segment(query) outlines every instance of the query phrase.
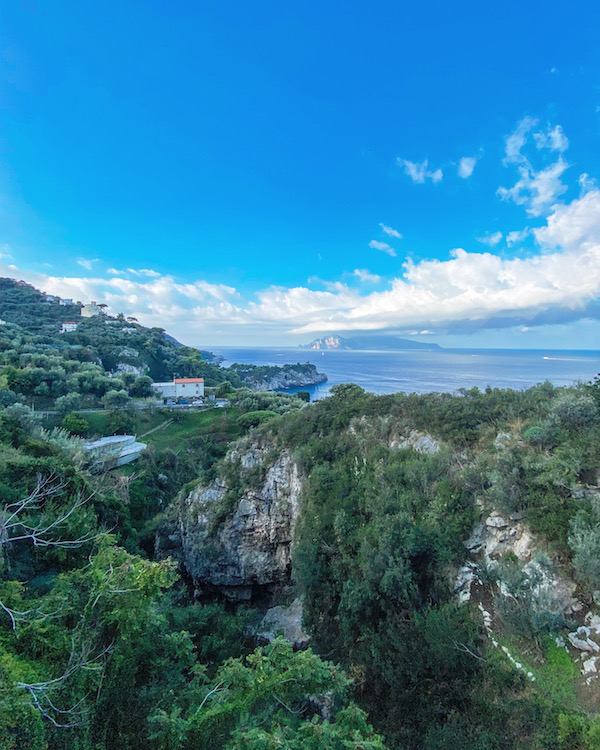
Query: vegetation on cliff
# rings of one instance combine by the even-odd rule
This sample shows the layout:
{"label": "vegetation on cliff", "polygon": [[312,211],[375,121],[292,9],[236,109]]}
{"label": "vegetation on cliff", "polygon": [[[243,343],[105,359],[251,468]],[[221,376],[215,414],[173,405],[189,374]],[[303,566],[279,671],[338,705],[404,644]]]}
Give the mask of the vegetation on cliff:
{"label": "vegetation on cliff", "polygon": [[[493,389],[448,394],[373,396],[350,384],[333,387],[332,397],[263,425],[216,470],[227,490],[208,515],[224,526],[222,539],[233,539],[243,514],[265,506],[272,455],[289,454],[304,479],[292,553],[292,577],[304,601],[305,625],[318,652],[341,664],[353,679],[352,694],[391,748],[595,748],[600,730],[594,709],[598,691],[595,673],[576,649],[557,651],[554,638],[563,639],[597,611],[592,596],[597,587],[598,454],[600,443],[597,384],[568,389],[546,383],[523,392]],[[482,516],[492,528],[498,527],[495,552],[490,544],[476,566],[465,545]],[[460,605],[455,590],[458,570],[468,562],[477,569],[471,603]],[[244,534],[250,534],[261,513],[245,523]],[[520,548],[509,540],[526,527]],[[278,561],[285,546],[273,549]]]}
{"label": "vegetation on cliff", "polygon": [[[11,282],[0,329],[0,679],[0,747],[42,750],[176,750],[242,748],[440,750],[444,748],[591,750],[599,746],[597,641],[600,630],[598,610],[600,383],[558,389],[547,383],[522,392],[493,389],[447,394],[372,396],[351,383],[332,388],[332,397],[311,405],[296,397],[235,388],[227,409],[185,414],[149,410],[126,417],[149,445],[137,464],[104,475],[88,472],[77,431],[108,432],[115,413],[86,414],[84,428],[72,412],[73,398],[115,401],[144,391],[145,377],[130,370],[108,379],[106,367],[143,362],[158,374],[208,367],[224,391],[235,377],[164,337],[163,332],[121,318],[83,321],[75,333],[57,334],[63,307]],[[302,596],[311,649],[296,651],[280,639],[257,649],[261,582],[247,589],[259,595],[235,606],[216,585],[200,600],[201,573],[192,581],[180,548],[181,566],[156,551],[180,544],[178,509],[213,485],[218,489],[210,502],[210,524],[188,503],[187,545],[201,520],[203,534],[213,534],[201,554],[222,564],[219,533],[235,526],[249,551],[280,555],[273,571],[283,596]],[[71,431],[56,426],[62,414],[41,422],[23,401],[63,405]],[[268,517],[272,507],[278,514],[258,549],[250,537],[253,519]],[[19,319],[21,292],[42,311]],[[467,579],[471,598],[462,597]]]}

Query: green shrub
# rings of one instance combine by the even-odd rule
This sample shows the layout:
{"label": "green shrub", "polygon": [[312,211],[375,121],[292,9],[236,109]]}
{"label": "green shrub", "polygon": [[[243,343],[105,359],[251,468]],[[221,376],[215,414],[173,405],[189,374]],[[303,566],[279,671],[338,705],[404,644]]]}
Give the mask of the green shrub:
{"label": "green shrub", "polygon": [[78,436],[83,436],[88,430],[90,426],[87,420],[77,413],[71,412],[64,417],[61,423],[61,426],[72,434]]}

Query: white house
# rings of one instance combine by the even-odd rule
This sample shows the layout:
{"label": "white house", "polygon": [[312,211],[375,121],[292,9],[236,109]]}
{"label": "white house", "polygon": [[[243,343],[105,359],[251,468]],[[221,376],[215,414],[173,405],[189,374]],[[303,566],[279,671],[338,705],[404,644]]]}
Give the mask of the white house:
{"label": "white house", "polygon": [[72,332],[76,330],[78,325],[76,322],[66,322],[62,323],[59,333],[65,333]]}
{"label": "white house", "polygon": [[176,378],[170,382],[161,382],[151,383],[156,395],[164,399],[181,399],[179,398],[193,399],[204,398],[204,378]]}
{"label": "white house", "polygon": [[65,306],[74,304],[72,299],[71,298],[63,299],[62,298],[58,300],[60,305]]}

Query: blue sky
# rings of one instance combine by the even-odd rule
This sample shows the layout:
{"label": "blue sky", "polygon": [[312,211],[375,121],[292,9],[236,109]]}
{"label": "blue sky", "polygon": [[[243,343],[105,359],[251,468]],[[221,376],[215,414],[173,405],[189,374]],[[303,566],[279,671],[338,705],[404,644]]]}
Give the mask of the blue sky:
{"label": "blue sky", "polygon": [[1,21],[0,274],[21,277],[52,293],[87,301],[92,298],[197,345],[305,343],[321,333],[389,330],[450,346],[488,346],[598,348],[600,277],[600,64],[600,12],[596,3],[504,3],[493,8],[481,3],[427,3],[415,8],[398,2],[179,2],[24,2],[4,3]]}

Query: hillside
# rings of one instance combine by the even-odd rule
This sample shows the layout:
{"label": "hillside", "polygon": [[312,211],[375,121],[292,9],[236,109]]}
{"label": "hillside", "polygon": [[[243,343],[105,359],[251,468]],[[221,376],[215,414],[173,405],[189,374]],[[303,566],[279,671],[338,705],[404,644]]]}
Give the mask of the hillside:
{"label": "hillside", "polygon": [[484,393],[372,396],[353,385],[334,386],[331,398],[273,421],[234,444],[212,478],[177,498],[158,537],[158,553],[178,558],[200,598],[220,595],[237,602],[271,601],[275,618],[294,641],[298,637],[301,613],[312,646],[341,664],[355,679],[352,696],[365,709],[391,748],[596,748],[600,725],[596,717],[600,688],[596,666],[600,649],[600,610],[597,602],[600,498],[597,456],[600,445],[599,393],[597,384],[573,390],[542,385],[524,392],[494,390]]}
{"label": "hillside", "polygon": [[[352,383],[333,386],[330,397],[310,405],[301,396],[255,390],[285,377],[320,378],[307,364],[271,369],[238,364],[227,370],[129,318],[100,316],[80,320],[76,331],[59,334],[59,312],[36,291],[10,282],[0,338],[0,747],[40,750],[216,750],[284,748],[291,750],[441,750],[472,747],[476,750],[594,750],[600,746],[600,568],[600,381],[564,389],[545,383],[525,391],[490,389],[445,394],[373,396]],[[148,392],[150,377],[144,374],[203,373],[228,398],[224,408],[185,411],[134,407]],[[87,457],[80,437],[117,432],[135,433],[147,446],[135,464],[100,473]],[[53,404],[56,412],[42,418],[36,407]],[[77,411],[97,403],[104,409]]]}
{"label": "hillside", "polygon": [[[269,379],[262,368],[224,368],[212,353],[185,346],[159,328],[146,328],[133,318],[126,318],[121,314],[113,317],[102,314],[81,318],[81,306],[77,303],[64,305],[56,298],[50,298],[27,284],[9,279],[0,279],[0,351],[5,367],[0,374],[0,387],[40,409],[54,409],[57,399],[64,398],[58,409],[63,409],[70,398],[72,405],[68,410],[99,407],[108,391],[125,392],[127,397],[140,398],[151,396],[149,383],[179,377],[204,378],[206,387],[216,387],[222,384],[225,390],[242,387],[276,389],[279,375],[284,382],[289,368],[269,368]],[[61,325],[68,322],[76,323],[76,330],[61,333]],[[316,371],[305,373],[307,383],[315,382]],[[302,373],[298,374],[293,385],[303,385]]]}

